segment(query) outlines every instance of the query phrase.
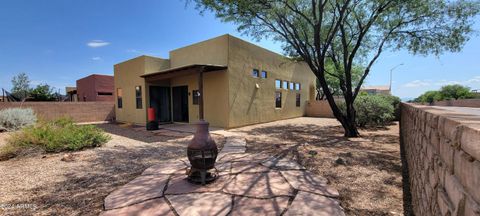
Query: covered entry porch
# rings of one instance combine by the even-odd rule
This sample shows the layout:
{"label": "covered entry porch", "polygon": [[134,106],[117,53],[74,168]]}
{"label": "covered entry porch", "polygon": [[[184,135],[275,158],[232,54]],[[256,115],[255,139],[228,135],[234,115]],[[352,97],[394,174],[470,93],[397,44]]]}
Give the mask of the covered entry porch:
{"label": "covered entry porch", "polygon": [[185,66],[173,68],[140,76],[145,79],[145,90],[147,94],[146,98],[148,107],[154,109],[156,121],[160,124],[181,123],[193,123],[201,119],[205,119],[205,108],[209,112],[207,121],[211,121],[213,126],[222,127],[226,126],[221,119],[222,115],[217,116],[213,116],[209,113],[221,112],[225,112],[221,104],[218,108],[212,106],[214,98],[218,98],[227,89],[219,89],[226,84],[221,82],[225,81],[227,67],[222,65],[200,64],[193,64]]}

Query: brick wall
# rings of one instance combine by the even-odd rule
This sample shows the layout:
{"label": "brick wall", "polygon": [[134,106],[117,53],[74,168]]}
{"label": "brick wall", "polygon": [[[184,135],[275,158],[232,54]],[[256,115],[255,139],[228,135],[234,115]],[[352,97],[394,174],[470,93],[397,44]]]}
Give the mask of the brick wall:
{"label": "brick wall", "polygon": [[48,120],[66,116],[72,117],[76,122],[89,122],[110,121],[114,120],[115,116],[114,111],[114,102],[26,102],[22,103],[18,102],[2,102],[0,105],[0,109],[11,108],[17,108],[21,107],[26,108],[28,107],[33,109],[39,118],[47,119]]}
{"label": "brick wall", "polygon": [[480,117],[436,109],[432,107],[406,104],[402,104],[400,131],[403,164],[408,182],[403,182],[410,188],[406,195],[411,197],[411,203],[414,215],[480,215]]}
{"label": "brick wall", "polygon": [[457,100],[452,100],[438,101],[434,102],[433,106],[434,105],[441,106],[450,106],[469,107],[473,107],[480,108],[480,99],[461,99]]}

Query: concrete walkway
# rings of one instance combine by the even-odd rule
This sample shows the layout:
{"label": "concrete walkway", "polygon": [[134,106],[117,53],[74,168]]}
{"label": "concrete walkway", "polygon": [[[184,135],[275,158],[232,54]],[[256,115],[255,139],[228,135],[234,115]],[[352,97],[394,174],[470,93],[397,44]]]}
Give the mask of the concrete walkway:
{"label": "concrete walkway", "polygon": [[475,115],[480,116],[480,108],[462,107],[444,106],[433,106],[440,109],[441,109],[455,112],[460,113],[472,115]]}
{"label": "concrete walkway", "polygon": [[216,166],[219,176],[216,181],[205,186],[191,184],[186,179],[186,171],[189,165],[188,159],[180,159],[153,166],[145,170],[140,176],[114,191],[105,198],[103,215],[186,215],[190,216],[211,215],[249,215],[345,215],[338,201],[338,191],[328,186],[325,178],[310,173],[297,163],[282,158],[270,157],[266,155],[245,153],[246,147],[245,138],[229,135],[225,145],[218,156]]}

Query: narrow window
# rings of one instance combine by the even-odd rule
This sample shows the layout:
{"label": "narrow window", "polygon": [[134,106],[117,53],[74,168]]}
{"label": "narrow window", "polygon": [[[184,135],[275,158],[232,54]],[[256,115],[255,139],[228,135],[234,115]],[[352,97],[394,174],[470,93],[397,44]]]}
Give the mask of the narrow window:
{"label": "narrow window", "polygon": [[123,106],[123,102],[122,97],[123,93],[122,95],[122,90],[121,88],[117,88],[117,106],[118,108],[122,108]]}
{"label": "narrow window", "polygon": [[192,93],[193,104],[196,105],[200,104],[199,103],[199,97],[200,95],[199,90],[193,90]]}
{"label": "narrow window", "polygon": [[265,78],[263,79],[267,78],[267,72],[266,71],[262,71],[261,74],[261,78]]}
{"label": "narrow window", "polygon": [[280,80],[275,80],[275,85],[276,89],[281,89],[282,87],[282,81]]}
{"label": "narrow window", "polygon": [[301,101],[301,97],[300,93],[297,93],[296,96],[296,107],[300,107]]}
{"label": "narrow window", "polygon": [[294,90],[294,87],[295,83],[291,82],[289,84],[289,88],[290,90]]}
{"label": "narrow window", "polygon": [[142,109],[142,95],[141,86],[136,86],[135,88],[136,104],[136,108],[138,109]]}
{"label": "narrow window", "polygon": [[282,100],[282,93],[278,91],[276,92],[275,93],[275,107],[277,108],[281,108]]}
{"label": "narrow window", "polygon": [[288,81],[283,81],[283,89],[288,89],[289,83]]}
{"label": "narrow window", "polygon": [[301,86],[300,83],[295,83],[295,90],[301,90]]}
{"label": "narrow window", "polygon": [[252,76],[256,78],[260,77],[259,76],[259,70],[255,69],[253,69],[252,72]]}

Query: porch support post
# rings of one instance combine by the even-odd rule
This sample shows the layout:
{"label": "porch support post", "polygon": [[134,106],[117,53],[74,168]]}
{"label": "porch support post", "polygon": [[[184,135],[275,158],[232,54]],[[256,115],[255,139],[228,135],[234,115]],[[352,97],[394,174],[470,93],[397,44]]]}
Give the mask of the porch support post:
{"label": "porch support post", "polygon": [[199,96],[199,120],[202,121],[204,120],[204,108],[203,85],[203,77],[204,67],[201,67],[199,72],[198,83],[198,91],[200,95]]}

